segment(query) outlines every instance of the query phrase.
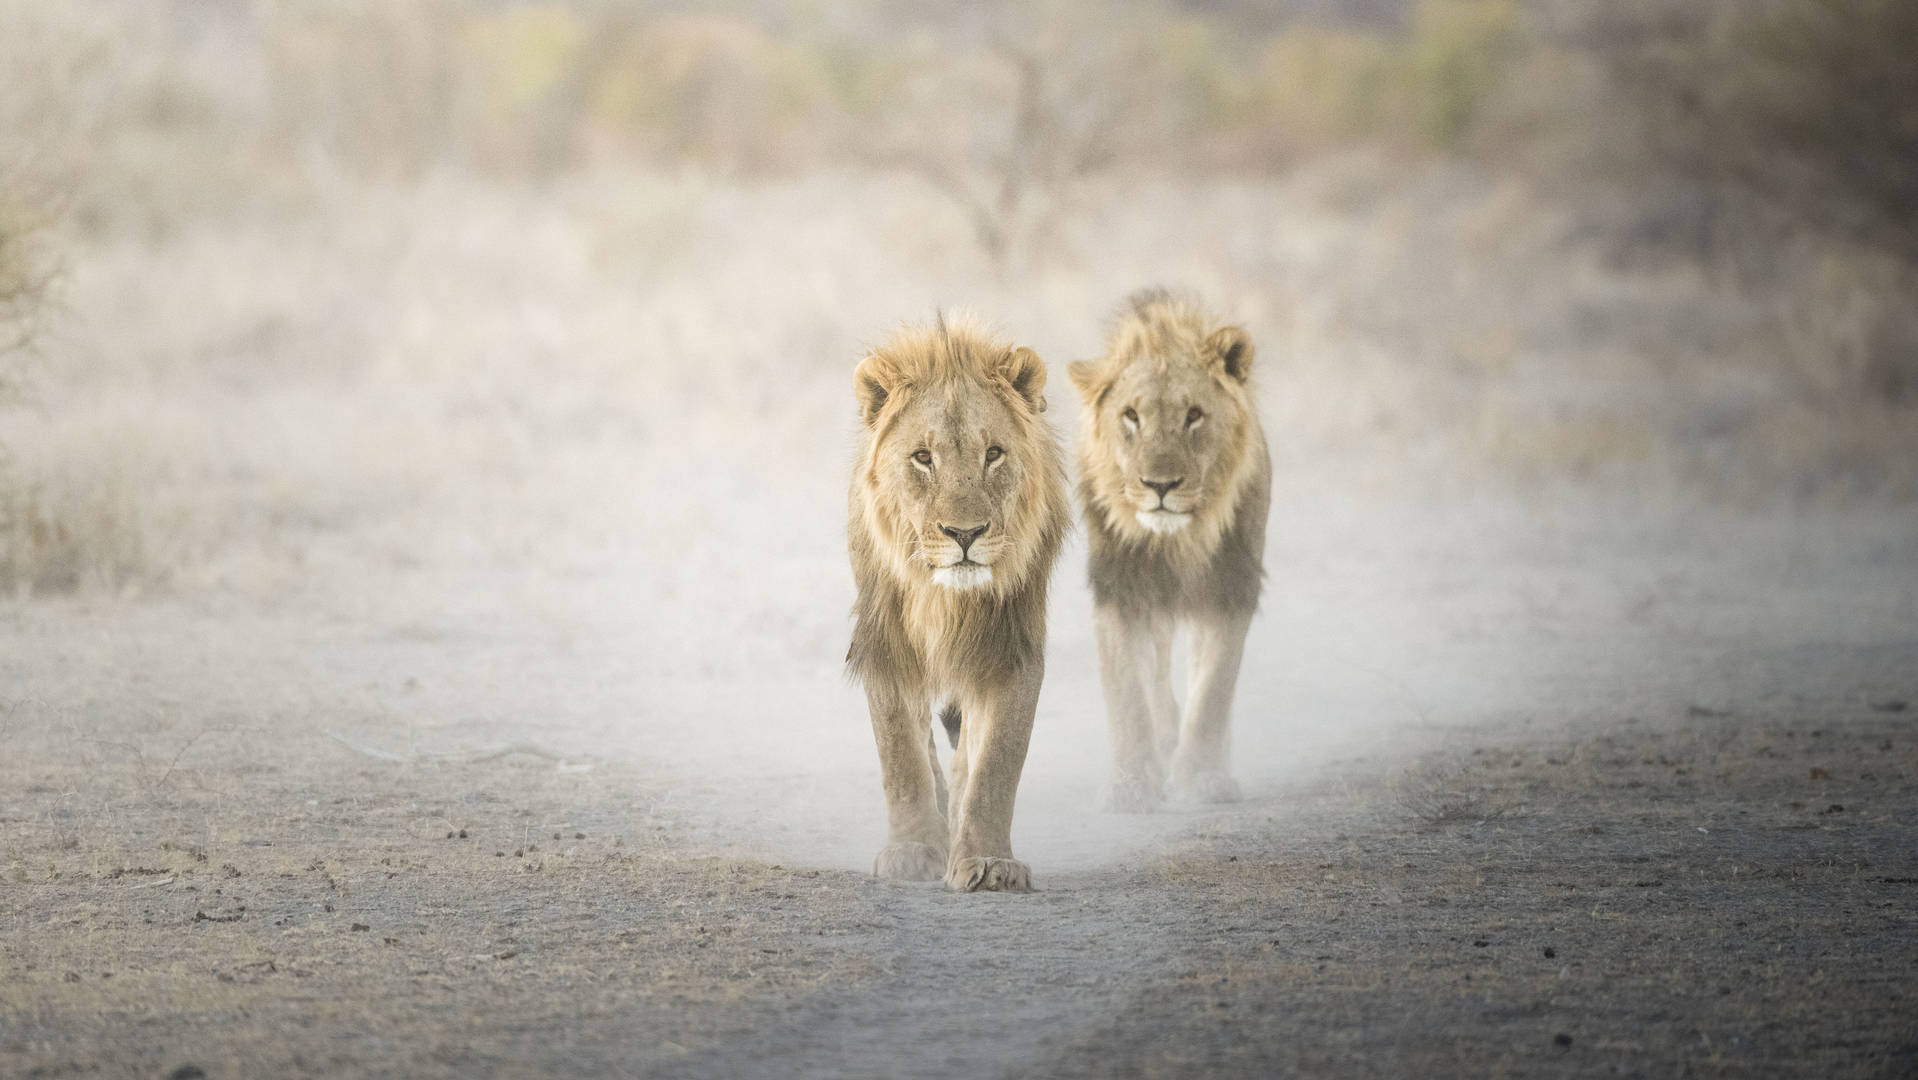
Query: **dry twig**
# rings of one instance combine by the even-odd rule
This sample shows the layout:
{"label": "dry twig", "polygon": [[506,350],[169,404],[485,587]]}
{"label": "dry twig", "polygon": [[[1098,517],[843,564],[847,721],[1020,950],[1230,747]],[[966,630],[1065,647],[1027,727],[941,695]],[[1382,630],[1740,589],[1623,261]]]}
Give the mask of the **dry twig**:
{"label": "dry twig", "polygon": [[573,762],[550,750],[533,743],[516,742],[458,752],[404,754],[381,749],[351,740],[337,732],[329,729],[324,732],[329,738],[358,753],[379,760],[402,764],[441,763],[462,764],[476,764],[516,754],[522,754],[554,762],[561,771],[579,771],[590,767],[590,763]]}

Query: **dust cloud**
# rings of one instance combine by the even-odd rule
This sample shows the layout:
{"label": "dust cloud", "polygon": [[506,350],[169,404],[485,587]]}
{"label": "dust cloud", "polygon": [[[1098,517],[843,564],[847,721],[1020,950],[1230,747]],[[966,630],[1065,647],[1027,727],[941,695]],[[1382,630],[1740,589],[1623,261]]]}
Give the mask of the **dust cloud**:
{"label": "dust cloud", "polygon": [[[766,29],[749,17],[615,19],[602,30],[623,44],[718,65],[685,85],[637,57],[578,50],[595,14],[561,7],[392,14],[390,56],[334,16],[98,3],[61,14],[18,9],[21,159],[15,206],[66,182],[65,223],[38,237],[65,270],[35,350],[14,364],[22,397],[0,420],[9,459],[7,578],[29,605],[113,605],[152,635],[154,679],[178,680],[168,651],[203,648],[209,610],[255,612],[298,663],[269,690],[353,741],[432,753],[527,740],[582,758],[640,762],[688,789],[732,849],[803,864],[861,866],[881,820],[863,704],[839,674],[850,596],[841,536],[852,433],[848,373],[865,347],[941,307],[973,309],[1050,362],[1054,420],[1069,443],[1078,411],[1062,365],[1095,354],[1117,299],[1146,284],[1188,289],[1251,331],[1278,479],[1265,602],[1238,700],[1238,768],[1253,790],[1445,720],[1519,709],[1553,671],[1630,669],[1616,620],[1665,601],[1643,545],[1690,544],[1727,566],[1808,511],[1771,493],[1845,486],[1857,471],[1806,419],[1800,360],[1741,357],[1773,332],[1765,290],[1609,255],[1588,208],[1508,160],[1394,162],[1392,122],[1342,144],[1300,120],[1283,154],[1245,134],[1216,171],[1066,169],[1061,153],[1150,161],[1175,128],[1152,101],[1101,96],[1113,64],[1177,86],[1149,44],[1157,15],[1128,16],[1048,86],[970,84],[965,57],[1019,59],[953,24],[947,53],[923,54],[878,13],[848,7],[837,54],[806,29]],[[1019,830],[1042,864],[1086,865],[1171,826],[1089,814],[1105,756],[1080,547],[1056,570],[1050,669]],[[770,94],[755,74],[817,50],[876,79],[890,48],[918,68],[867,143],[850,142],[825,98],[782,120],[725,95]],[[916,117],[957,123],[916,94],[969,84],[981,108],[1050,108],[1057,133],[951,128],[1036,158],[1019,167],[898,128]],[[1483,4],[1412,32],[1485,36],[1446,47],[1506,50],[1519,25]],[[238,655],[178,695],[253,707],[216,675],[278,662]],[[1258,24],[1275,53],[1321,47],[1310,22]],[[1820,425],[1844,433],[1897,424],[1862,398]],[[1694,532],[1701,501],[1718,514],[1754,507],[1766,526]],[[691,112],[621,113],[635,77]],[[577,101],[548,64],[566,55],[604,89]],[[524,115],[498,93],[544,94],[548,117]],[[1080,13],[1061,6],[1034,33],[1072,33]],[[679,147],[593,140],[665,131]],[[762,157],[731,139],[766,124]],[[384,85],[405,110],[359,96]],[[1386,22],[1349,32],[1393,41]]]}
{"label": "dust cloud", "polygon": [[[16,884],[4,950],[27,980],[1,995],[0,1059],[58,1064],[62,1044],[159,1067],[91,1025],[189,985],[217,1012],[237,962],[162,953],[149,902],[210,936],[224,887],[327,950],[412,940],[382,924],[454,909],[447,890],[502,897],[498,866],[570,873],[566,903],[652,926],[567,837],[704,935],[720,916],[673,907],[693,895],[786,897],[815,871],[836,898],[804,915],[839,934],[822,983],[743,947],[709,972],[655,942],[653,984],[786,1018],[779,994],[895,993],[930,1072],[959,1051],[935,1020],[1006,1013],[1001,1073],[1057,1040],[1011,1015],[1043,987],[945,1001],[925,946],[872,938],[871,925],[955,917],[965,942],[991,941],[999,906],[970,915],[860,877],[884,839],[885,814],[863,695],[842,674],[853,591],[843,544],[856,360],[899,324],[965,308],[1047,360],[1051,419],[1069,446],[1078,418],[1065,364],[1095,355],[1120,298],[1150,284],[1188,290],[1249,331],[1276,477],[1262,608],[1248,644],[1232,736],[1243,807],[1117,816],[1094,809],[1108,759],[1080,538],[1054,571],[1047,673],[1013,834],[1047,905],[1126,896],[1123,909],[1009,916],[1017,944],[1058,950],[1133,924],[1136,956],[1094,971],[1057,956],[1053,973],[1128,994],[1231,932],[1230,906],[1184,922],[1186,861],[1225,851],[1318,889],[1348,832],[1389,836],[1365,867],[1398,874],[1400,834],[1483,820],[1429,807],[1432,787],[1485,766],[1487,745],[1523,751],[1748,717],[1771,749],[1801,712],[1887,709],[1909,695],[1918,580],[1910,255],[1895,231],[1843,228],[1751,178],[1728,135],[1720,171],[1660,155],[1677,121],[1627,92],[1658,52],[1590,6],[1474,0],[1362,4],[1048,5],[908,23],[884,4],[828,4],[803,19],[770,5],[430,4],[0,3],[0,349],[0,475],[0,736],[9,746],[0,864]],[[47,931],[56,906],[95,902],[165,983],[96,981],[99,949]],[[538,956],[530,928],[496,942],[518,899],[457,925],[437,963]],[[567,1075],[621,1062],[605,1042],[474,1044]],[[1759,66],[1711,52],[1723,93],[1747,142],[1782,126],[1742,77]],[[725,1030],[658,1028],[657,1060],[724,1074]],[[478,854],[387,904],[381,882],[467,836]],[[893,1014],[831,998],[818,1031],[881,1040]],[[590,913],[555,939],[541,978],[593,969]],[[811,938],[754,922],[735,939],[798,956]],[[1904,735],[1885,734],[1873,784],[1912,774]],[[295,945],[264,936],[242,946],[334,976]],[[1672,46],[1709,51],[1771,38],[1698,32]],[[1074,990],[1086,1031],[1122,1003]],[[325,875],[324,912],[276,885]],[[1849,187],[1844,222],[1871,221],[1872,192]],[[411,1061],[422,1076],[467,1060],[448,1049]]]}

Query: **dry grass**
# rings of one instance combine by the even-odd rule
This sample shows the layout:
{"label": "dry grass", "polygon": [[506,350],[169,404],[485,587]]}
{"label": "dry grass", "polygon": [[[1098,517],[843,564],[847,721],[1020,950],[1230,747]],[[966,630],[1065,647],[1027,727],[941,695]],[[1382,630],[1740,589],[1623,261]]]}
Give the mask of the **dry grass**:
{"label": "dry grass", "polygon": [[[1070,2],[1027,13],[1017,35],[913,35],[872,10],[837,31],[769,28],[744,17],[637,18],[592,6],[271,6],[214,16],[182,36],[179,10],[104,0],[55,7],[7,0],[0,133],[20,159],[0,161],[0,345],[40,322],[43,342],[17,400],[0,413],[0,590],[37,592],[234,586],[263,594],[346,567],[396,568],[565,540],[588,548],[638,527],[606,478],[691,472],[722,489],[747,477],[823,506],[837,498],[809,466],[766,482],[766,465],[840,454],[845,369],[865,342],[938,305],[976,307],[1058,364],[1090,351],[1114,299],[1150,282],[1194,289],[1250,326],[1272,365],[1267,400],[1288,469],[1470,486],[1490,481],[1677,483],[1736,498],[1912,496],[1910,272],[1896,260],[1828,240],[1766,247],[1768,277],[1722,276],[1713,261],[1632,262],[1623,225],[1663,204],[1639,195],[1579,213],[1530,147],[1561,141],[1600,64],[1538,36],[1520,8],[1500,0],[1419,3],[1404,32],[1248,22],[1240,29],[1147,6],[1118,19]],[[701,506],[668,511],[723,543],[746,543],[747,524]],[[1512,84],[1543,71],[1555,94],[1516,109]],[[1070,39],[1072,62],[1040,64],[1024,49]],[[71,270],[60,305],[41,303],[48,268]]]}
{"label": "dry grass", "polygon": [[[323,568],[412,566],[459,551],[510,552],[553,534],[587,543],[636,528],[605,496],[608,476],[752,477],[769,462],[837,459],[846,365],[888,326],[941,305],[975,306],[1058,364],[1088,353],[1115,298],[1151,282],[1193,288],[1249,326],[1273,364],[1265,391],[1289,471],[1344,470],[1413,481],[1658,481],[1736,497],[1911,497],[1909,273],[1896,260],[1827,241],[1779,246],[1763,283],[1698,264],[1618,261],[1632,200],[1574,213],[1553,187],[1464,162],[1531,158],[1514,147],[1561,136],[1597,65],[1546,41],[1503,0],[1418,3],[1405,32],[1259,24],[1255,34],[1148,7],[1119,19],[1070,3],[1027,14],[1019,35],[985,39],[907,33],[878,15],[841,32],[771,30],[742,17],[644,19],[581,6],[264,7],[178,33],[179,12],[109,0],[53,8],[11,0],[0,126],[18,157],[0,161],[0,345],[44,323],[37,359],[23,398],[0,414],[0,589],[20,593],[231,585],[269,595]],[[1569,99],[1513,112],[1510,81],[1545,69]],[[1019,43],[1082,39],[1069,63],[1037,63]],[[777,484],[829,504],[829,484],[801,465]],[[730,542],[747,528],[687,507],[688,522]],[[53,323],[41,296],[54,264],[72,269]]]}
{"label": "dry grass", "polygon": [[[272,594],[291,576],[354,566],[388,569],[555,544],[602,551],[606,537],[643,533],[634,503],[606,497],[608,476],[689,475],[700,488],[743,482],[822,507],[836,501],[834,469],[782,463],[837,462],[845,429],[844,373],[860,348],[897,321],[942,304],[975,306],[1059,364],[1093,347],[1113,298],[1147,280],[1193,286],[1246,323],[1269,357],[1266,410],[1288,473],[1427,475],[1465,486],[1511,478],[1694,485],[1731,494],[1912,491],[1897,411],[1804,383],[1799,359],[1749,351],[1779,316],[1705,277],[1607,269],[1564,245],[1563,219],[1533,195],[1468,173],[1439,173],[1385,189],[1359,208],[1326,201],[1327,172],[1262,185],[1104,185],[1088,191],[1085,221],[1062,233],[1028,283],[1002,283],[970,245],[965,217],[929,191],[887,176],[834,177],[766,186],[611,172],[531,192],[454,179],[361,190],[350,202],[300,215],[197,229],[168,240],[95,243],[75,266],[61,329],[44,344],[31,399],[0,415],[0,444],[11,448],[0,569],[9,589],[233,587]],[[695,501],[645,512],[680,516],[724,545],[751,532],[750,513]],[[797,510],[830,546],[831,514]],[[1805,336],[1837,324],[1795,315]]]}

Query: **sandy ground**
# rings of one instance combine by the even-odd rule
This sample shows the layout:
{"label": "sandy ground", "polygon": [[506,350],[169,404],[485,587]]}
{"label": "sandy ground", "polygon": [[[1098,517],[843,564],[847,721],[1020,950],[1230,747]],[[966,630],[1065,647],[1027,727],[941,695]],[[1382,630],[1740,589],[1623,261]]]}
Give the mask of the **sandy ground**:
{"label": "sandy ground", "polygon": [[676,648],[659,624],[701,592],[662,601],[657,566],[507,573],[438,564],[264,602],[184,596],[28,600],[0,607],[0,1076],[521,1075],[559,1076],[1914,1075],[1918,1066],[1918,532],[1908,511],[1842,514],[1712,510],[1575,491],[1457,503],[1381,501],[1274,530],[1271,588],[1240,694],[1237,758],[1249,799],[1236,807],[1131,817],[1091,809],[1105,754],[1078,549],[1061,566],[1049,678],[1014,837],[1041,890],[1028,896],[967,895],[873,880],[863,872],[884,831],[876,768],[857,694],[839,678],[840,607],[822,617],[810,597],[849,588],[830,545],[811,553],[733,652]]}
{"label": "sandy ground", "polygon": [[[135,102],[89,143],[126,187],[62,239],[60,290],[35,351],[0,361],[0,1077],[503,1076],[1918,1076],[1918,412],[1859,394],[1875,299],[1845,259],[1780,249],[1751,275],[1633,237],[1672,231],[1657,202],[1609,209],[1463,163],[1356,150],[1287,165],[1283,177],[1115,175],[1063,191],[995,270],[960,204],[910,175],[849,165],[766,179],[608,161],[535,183],[459,165],[364,175],[317,134],[270,169],[244,151],[278,115],[263,42],[144,42],[133,28],[124,59]],[[842,531],[855,359],[902,321],[969,307],[1047,359],[1060,438],[1077,434],[1066,364],[1095,355],[1119,298],[1154,283],[1192,290],[1251,334],[1277,478],[1263,613],[1251,633],[1235,718],[1242,805],[1127,817],[1093,810],[1107,758],[1081,546],[1069,545],[1055,577],[1047,678],[1013,835],[1039,892],[967,896],[869,878],[885,820],[864,697],[841,677],[852,597]],[[104,108],[59,82],[58,107]]]}

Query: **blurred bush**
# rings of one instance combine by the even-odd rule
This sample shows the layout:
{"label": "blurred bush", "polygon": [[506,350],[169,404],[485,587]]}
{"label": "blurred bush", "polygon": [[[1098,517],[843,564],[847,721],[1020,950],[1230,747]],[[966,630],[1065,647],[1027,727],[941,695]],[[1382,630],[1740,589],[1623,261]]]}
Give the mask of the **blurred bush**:
{"label": "blurred bush", "polygon": [[96,37],[74,32],[62,14],[22,0],[0,0],[0,88],[0,200],[0,391],[9,385],[6,358],[28,344],[47,302],[57,263],[49,233],[57,214],[61,193],[71,179],[70,161],[77,133],[63,104],[72,83],[82,81],[101,61]]}
{"label": "blurred bush", "polygon": [[1293,24],[1260,41],[1245,78],[1224,70],[1198,73],[1209,106],[1202,119],[1225,136],[1212,136],[1213,160],[1239,169],[1270,170],[1353,142],[1382,145],[1403,155],[1432,151],[1459,153],[1467,151],[1488,103],[1521,69],[1520,58],[1541,46],[1526,30],[1513,0],[1421,0],[1411,10],[1408,28],[1401,33],[1310,23]]}
{"label": "blurred bush", "polygon": [[[45,219],[38,213],[24,206],[4,190],[0,190],[0,361],[29,344],[46,300],[52,277],[51,260],[44,241]],[[0,367],[0,392],[7,387],[6,371]]]}
{"label": "blurred bush", "polygon": [[154,560],[148,550],[148,530],[136,491],[124,476],[114,475],[101,484],[95,476],[80,484],[55,484],[23,476],[8,463],[0,470],[0,590],[16,595],[70,591],[85,586],[113,589],[136,587],[165,573],[163,560]]}
{"label": "blurred bush", "polygon": [[1774,0],[1761,4],[1705,0],[1660,0],[1591,10],[1574,24],[1576,41],[1610,73],[1610,105],[1635,121],[1622,157],[1626,181],[1647,192],[1688,193],[1692,214],[1718,218],[1671,230],[1708,239],[1731,263],[1783,295],[1772,316],[1811,389],[1827,401],[1870,400],[1898,407],[1918,405],[1918,135],[1918,67],[1911,54],[1918,37],[1918,6],[1903,0]]}
{"label": "blurred bush", "polygon": [[1774,0],[1764,4],[1668,1],[1662,4],[1628,6],[1593,17],[1583,37],[1614,73],[1627,101],[1646,120],[1646,147],[1663,161],[1708,182],[1744,186],[1814,226],[1918,264],[1918,95],[1918,67],[1911,52],[1918,39],[1918,6],[1902,0]]}
{"label": "blurred bush", "polygon": [[[1471,302],[1539,327],[1582,286],[1552,274],[1648,281],[1663,273],[1740,314],[1737,332],[1714,330],[1675,302],[1648,327],[1633,327],[1630,301],[1596,300],[1576,324],[1514,333],[1513,362],[1473,374],[1473,393],[1512,375],[1546,338],[1561,355],[1671,353],[1673,368],[1739,364],[1751,383],[1789,387],[1795,410],[1835,431],[1895,430],[1918,402],[1918,68],[1905,57],[1918,33],[1918,4],[1893,0],[1372,0],[1364,4],[1054,0],[922,11],[866,0],[787,8],[764,2],[684,7],[602,0],[248,0],[0,0],[0,349],[32,331],[60,263],[181,266],[271,284],[272,302],[231,300],[231,327],[203,308],[128,332],[110,348],[62,353],[123,374],[166,356],[163,376],[248,386],[358,368],[400,309],[384,294],[324,286],[292,237],[380,265],[430,230],[441,203],[499,198],[504,218],[568,197],[594,203],[598,249],[668,285],[728,213],[708,203],[714,183],[792,195],[735,242],[768,251],[797,234],[837,250],[871,221],[808,234],[806,218],[866,182],[906,193],[912,213],[876,224],[952,282],[969,255],[1005,283],[1083,269],[1082,225],[1151,218],[1155,189],[1269,201],[1323,188],[1311,205],[1369,235],[1372,246],[1322,257],[1363,262],[1369,273],[1345,295],[1259,271],[1230,285],[1273,305],[1288,287],[1351,311],[1350,332],[1391,338],[1393,356],[1416,357]],[[73,582],[80,566],[114,580],[159,543],[132,487],[104,468],[57,470],[87,448],[78,436],[0,479],[0,581]],[[1602,458],[1628,443],[1597,422],[1577,441],[1500,428],[1513,455]],[[1291,243],[1277,226],[1216,241],[1235,252]],[[1187,208],[1173,225],[1198,236],[1225,216]],[[125,297],[144,303],[165,291],[131,274]],[[467,365],[475,352],[434,343],[436,363]],[[1202,267],[1143,263],[1138,274],[1206,274]],[[418,198],[429,210],[403,219],[378,213]],[[1419,260],[1416,247],[1459,254],[1444,268]],[[253,270],[221,264],[239,248]]]}
{"label": "blurred bush", "polygon": [[817,119],[827,97],[821,57],[775,38],[758,23],[731,15],[641,17],[627,9],[571,4],[537,4],[496,7],[448,1],[395,5],[367,2],[272,8],[265,30],[276,136],[285,146],[372,176],[415,176],[432,167],[449,167],[502,177],[544,178],[605,158],[691,163],[725,173],[787,171],[816,161],[824,140]]}

